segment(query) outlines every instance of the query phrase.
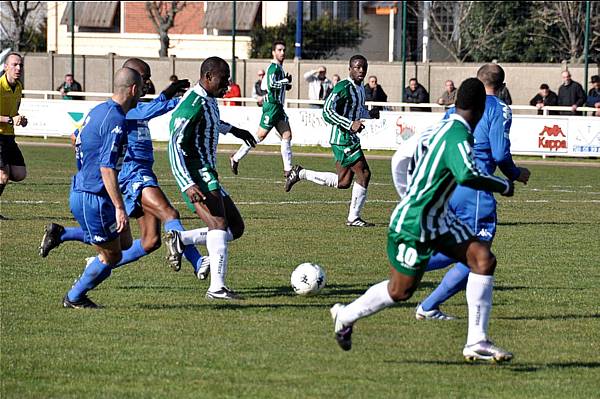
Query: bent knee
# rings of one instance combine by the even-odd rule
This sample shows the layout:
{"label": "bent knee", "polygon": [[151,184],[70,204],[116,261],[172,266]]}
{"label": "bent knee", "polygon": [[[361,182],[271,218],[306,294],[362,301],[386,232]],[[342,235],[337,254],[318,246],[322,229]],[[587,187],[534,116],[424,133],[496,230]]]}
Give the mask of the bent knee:
{"label": "bent knee", "polygon": [[338,180],[338,183],[337,188],[340,189],[347,189],[351,187],[352,181],[351,179],[341,179],[343,180]]}
{"label": "bent knee", "polygon": [[101,255],[100,260],[104,263],[112,267],[116,265],[121,261],[122,257],[122,253],[121,251],[117,252],[111,251]]}
{"label": "bent knee", "polygon": [[487,250],[487,253],[482,254],[478,256],[475,260],[475,264],[473,265],[472,270],[478,274],[487,275],[491,275],[494,271],[497,263],[495,255]]}
{"label": "bent knee", "polygon": [[415,290],[416,289],[390,289],[389,294],[393,301],[396,302],[406,301],[411,298]]}
{"label": "bent knee", "polygon": [[142,246],[145,252],[149,254],[150,253],[156,251],[161,245],[161,240],[159,235],[155,235],[157,236],[142,239]]}

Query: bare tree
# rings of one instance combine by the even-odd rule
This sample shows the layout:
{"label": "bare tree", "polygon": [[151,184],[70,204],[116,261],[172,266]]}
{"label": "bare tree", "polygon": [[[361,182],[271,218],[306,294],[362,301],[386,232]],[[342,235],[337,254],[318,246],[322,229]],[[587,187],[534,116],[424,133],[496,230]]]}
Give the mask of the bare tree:
{"label": "bare tree", "polygon": [[2,1],[2,16],[7,18],[0,18],[0,32],[6,41],[8,46],[12,47],[14,51],[20,51],[24,45],[30,42],[32,33],[35,33],[35,29],[27,29],[28,18],[34,13],[42,3],[41,1]]}
{"label": "bare tree", "polygon": [[168,31],[173,27],[176,14],[186,7],[186,1],[173,1],[169,2],[157,1],[149,1],[145,3],[147,14],[153,24],[156,31],[159,35],[161,46],[159,53],[159,57],[167,57],[170,41],[168,34]]}
{"label": "bare tree", "polygon": [[[431,1],[431,3],[429,15],[425,16],[429,22],[429,32],[432,38],[457,62],[463,62],[470,58],[474,50],[491,44],[501,39],[503,33],[495,33],[493,29],[498,19],[499,11],[495,10],[486,16],[486,22],[477,27],[477,32],[472,32],[471,20],[474,16],[476,1],[470,1],[449,2],[445,1]],[[414,14],[418,15],[418,11],[409,5]]]}
{"label": "bare tree", "polygon": [[[585,14],[586,2],[582,1],[545,1],[541,3],[536,15],[541,25],[547,27],[554,27],[558,30],[558,35],[550,35],[546,32],[538,35],[550,41],[559,49],[560,53],[569,57],[573,62],[581,61],[583,56],[585,29]],[[597,52],[600,45],[600,34],[598,33],[600,29],[600,6],[595,2],[591,2],[590,35],[590,49]]]}

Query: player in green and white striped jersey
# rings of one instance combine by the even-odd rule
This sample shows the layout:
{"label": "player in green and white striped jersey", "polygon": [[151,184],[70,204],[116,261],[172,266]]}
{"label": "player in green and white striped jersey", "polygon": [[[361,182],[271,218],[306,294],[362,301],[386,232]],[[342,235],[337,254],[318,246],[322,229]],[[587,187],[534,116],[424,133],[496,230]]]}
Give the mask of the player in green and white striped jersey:
{"label": "player in green and white striped jersey", "polygon": [[361,55],[354,55],[349,62],[349,77],[336,84],[331,93],[326,99],[323,110],[323,117],[327,123],[331,124],[330,144],[336,161],[337,174],[329,172],[320,172],[306,169],[299,165],[295,165],[286,179],[285,191],[289,192],[295,183],[301,180],[307,180],[317,184],[342,189],[346,189],[350,187],[356,174],[356,180],[353,186],[351,203],[346,225],[353,227],[369,227],[374,225],[363,220],[360,215],[366,201],[368,186],[371,174],[370,169],[360,145],[360,140],[357,134],[364,128],[363,118],[379,118],[379,109],[365,110],[365,93],[362,83],[368,69],[368,63],[365,57]]}
{"label": "player in green and white striped jersey", "polygon": [[206,224],[208,228],[185,231],[172,231],[167,232],[169,257],[175,253],[180,257],[185,245],[204,244],[207,248],[210,260],[211,284],[205,296],[210,299],[240,299],[238,295],[227,287],[225,283],[228,259],[228,241],[239,238],[243,234],[244,224],[242,217],[231,198],[220,185],[216,168],[216,153],[219,136],[228,132],[243,140],[250,146],[255,146],[254,137],[247,131],[232,126],[221,121],[219,111],[215,97],[222,97],[227,90],[230,73],[228,63],[219,57],[209,57],[201,64],[201,74],[199,82],[186,93],[173,112],[170,124],[169,157],[172,172],[179,188],[188,204]]}
{"label": "player in green and white striped jersey", "polygon": [[[291,89],[292,76],[285,73],[282,66],[285,59],[285,51],[286,47],[284,41],[275,41],[272,46],[272,51],[273,59],[266,72],[266,76],[263,78],[261,86],[267,93],[262,100],[262,113],[257,134],[257,141],[262,142],[267,136],[274,126],[281,137],[281,153],[283,162],[284,176],[288,176],[292,166],[292,155],[291,144],[292,134],[287,115],[284,110],[285,92]],[[230,157],[230,165],[233,173],[237,176],[238,172],[239,163],[249,152],[252,148],[247,145],[242,145],[238,151]]]}
{"label": "player in green and white striped jersey", "polygon": [[467,264],[471,270],[467,286],[467,300],[469,311],[469,325],[467,343],[462,353],[467,360],[509,361],[513,355],[488,340],[487,331],[492,302],[493,275],[497,260],[487,246],[479,241],[472,230],[461,222],[448,208],[448,202],[457,184],[509,196],[513,196],[514,188],[512,181],[486,174],[477,168],[471,155],[473,140],[472,132],[484,113],[486,96],[484,86],[478,79],[471,78],[462,83],[457,95],[456,113],[432,128],[428,139],[420,144],[424,146],[416,152],[415,167],[408,184],[407,193],[392,213],[388,233],[387,251],[390,264],[391,278],[373,286],[360,297],[348,305],[335,304],[331,310],[337,341],[344,351],[351,349],[352,326],[359,319],[375,313],[400,301],[407,301],[417,288],[432,253],[438,251]]}

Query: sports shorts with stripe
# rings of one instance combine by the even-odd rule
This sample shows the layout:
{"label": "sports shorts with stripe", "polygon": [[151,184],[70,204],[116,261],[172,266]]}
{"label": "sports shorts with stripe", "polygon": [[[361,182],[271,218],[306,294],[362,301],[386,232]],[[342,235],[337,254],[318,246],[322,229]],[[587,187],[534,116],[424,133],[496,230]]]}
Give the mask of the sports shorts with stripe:
{"label": "sports shorts with stripe", "polygon": [[432,240],[421,241],[412,234],[402,230],[398,232],[391,228],[388,231],[387,252],[389,261],[396,270],[401,273],[410,276],[420,276],[424,273],[429,260],[432,255],[435,251],[446,252],[443,250],[455,248],[458,245],[466,242],[475,239],[475,235],[472,230],[458,219],[455,219],[455,223],[451,226],[450,231],[440,235]]}

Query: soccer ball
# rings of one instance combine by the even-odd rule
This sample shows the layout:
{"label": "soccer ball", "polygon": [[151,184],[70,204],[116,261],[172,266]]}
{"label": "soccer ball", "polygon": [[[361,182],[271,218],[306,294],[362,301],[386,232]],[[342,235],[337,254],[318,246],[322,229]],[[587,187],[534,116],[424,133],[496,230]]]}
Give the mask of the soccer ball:
{"label": "soccer ball", "polygon": [[326,275],[322,268],[318,265],[314,263],[302,263],[291,273],[291,285],[297,295],[315,295],[325,286],[326,280]]}

